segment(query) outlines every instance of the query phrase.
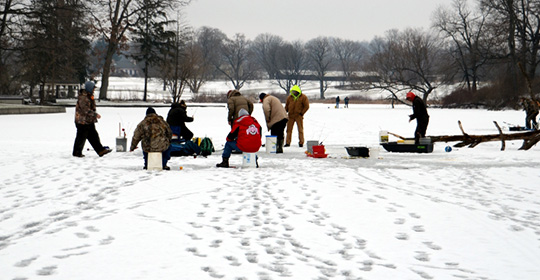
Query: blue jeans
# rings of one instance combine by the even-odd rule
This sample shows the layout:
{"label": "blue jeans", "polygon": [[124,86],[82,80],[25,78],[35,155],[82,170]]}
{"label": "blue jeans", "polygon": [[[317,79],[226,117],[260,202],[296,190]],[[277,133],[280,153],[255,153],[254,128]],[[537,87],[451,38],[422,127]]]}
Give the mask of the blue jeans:
{"label": "blue jeans", "polygon": [[[162,154],[162,167],[168,166],[167,165],[167,163],[170,158],[171,150],[172,150],[172,146],[170,145],[167,150],[163,151]],[[148,154],[148,153],[143,151],[144,165],[145,168],[147,168]]]}
{"label": "blue jeans", "polygon": [[241,150],[237,147],[236,142],[237,141],[227,141],[224,147],[223,153],[222,156],[224,158],[230,158],[233,149],[234,150]]}

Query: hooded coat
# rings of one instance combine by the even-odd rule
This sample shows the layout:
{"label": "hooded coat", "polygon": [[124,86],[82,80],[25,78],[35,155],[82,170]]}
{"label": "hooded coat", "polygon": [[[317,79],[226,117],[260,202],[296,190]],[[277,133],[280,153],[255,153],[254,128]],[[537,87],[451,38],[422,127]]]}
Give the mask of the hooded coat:
{"label": "hooded coat", "polygon": [[227,141],[236,141],[236,145],[240,150],[244,152],[251,153],[257,152],[260,148],[262,143],[261,138],[261,127],[257,120],[248,114],[248,112],[243,108],[239,113],[240,117],[234,120],[231,130],[227,137]]}
{"label": "hooded coat", "polygon": [[288,97],[286,101],[285,109],[288,113],[289,118],[293,118],[297,116],[302,116],[307,112],[309,108],[309,101],[307,97],[302,93],[299,87],[295,85],[291,90],[291,94]]}
{"label": "hooded coat", "polygon": [[232,90],[232,91],[228,93],[228,100],[227,104],[228,108],[228,121],[231,123],[237,118],[239,117],[239,112],[241,109],[245,109],[249,114],[250,116],[253,111],[253,103],[245,97],[241,95],[241,93],[237,90]]}
{"label": "hooded coat", "polygon": [[180,127],[180,136],[185,139],[189,140],[193,138],[193,134],[186,126],[185,122],[193,122],[194,118],[187,116],[185,103],[175,103],[171,105],[171,108],[168,113],[166,121],[171,127],[176,126]]}
{"label": "hooded coat", "polygon": [[93,93],[84,90],[79,93],[78,98],[76,105],[75,116],[75,123],[84,125],[96,123],[97,121],[96,103],[95,102]]}
{"label": "hooded coat", "polygon": [[162,117],[154,113],[150,113],[145,116],[144,120],[139,123],[136,129],[132,138],[130,149],[132,151],[136,148],[138,143],[142,141],[142,148],[144,152],[162,152],[168,149],[170,145],[172,136],[172,132],[169,126]]}

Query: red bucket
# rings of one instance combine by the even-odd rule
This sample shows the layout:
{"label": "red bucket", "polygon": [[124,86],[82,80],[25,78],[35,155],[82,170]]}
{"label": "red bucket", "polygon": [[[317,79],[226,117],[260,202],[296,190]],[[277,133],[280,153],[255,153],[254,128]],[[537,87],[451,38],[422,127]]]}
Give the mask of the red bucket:
{"label": "red bucket", "polygon": [[316,158],[324,158],[328,156],[329,155],[325,154],[325,150],[324,145],[314,145],[316,146],[312,146],[313,153],[312,156]]}

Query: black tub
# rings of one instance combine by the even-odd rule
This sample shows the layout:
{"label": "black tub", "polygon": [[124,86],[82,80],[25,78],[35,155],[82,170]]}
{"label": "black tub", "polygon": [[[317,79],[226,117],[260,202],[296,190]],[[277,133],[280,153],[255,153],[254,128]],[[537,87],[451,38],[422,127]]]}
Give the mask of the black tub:
{"label": "black tub", "polygon": [[345,147],[347,151],[347,152],[350,156],[359,157],[369,157],[369,148],[365,147]]}
{"label": "black tub", "polygon": [[390,152],[414,153],[431,153],[433,150],[433,143],[423,144],[402,144],[395,142],[389,142],[387,143],[381,143],[384,149]]}

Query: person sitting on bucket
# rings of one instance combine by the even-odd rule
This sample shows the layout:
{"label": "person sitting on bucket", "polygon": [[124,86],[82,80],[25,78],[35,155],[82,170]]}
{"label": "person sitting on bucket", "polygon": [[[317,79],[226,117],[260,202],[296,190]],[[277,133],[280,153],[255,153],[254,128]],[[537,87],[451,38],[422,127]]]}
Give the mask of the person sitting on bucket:
{"label": "person sitting on bucket", "polygon": [[262,143],[261,140],[261,127],[255,118],[249,115],[248,111],[242,108],[239,112],[239,117],[233,121],[231,130],[226,139],[227,140],[222,155],[222,162],[215,165],[218,167],[229,167],[229,159],[233,150],[239,150],[248,153],[256,153],[260,148]]}
{"label": "person sitting on bucket", "polygon": [[143,169],[147,169],[148,159],[148,153],[153,152],[158,152],[162,153],[162,168],[165,170],[171,170],[167,165],[168,160],[170,159],[172,131],[167,123],[162,116],[157,115],[155,109],[148,107],[146,111],[146,116],[137,126],[131,141],[130,152],[132,152],[136,149],[139,142],[142,142],[144,165]]}
{"label": "person sitting on bucket", "polygon": [[409,122],[415,119],[417,120],[417,126],[415,132],[415,144],[419,144],[419,139],[425,137],[427,128],[429,121],[429,116],[425,105],[422,99],[411,92],[406,93],[406,99],[412,103],[413,110],[413,114],[409,115]]}

